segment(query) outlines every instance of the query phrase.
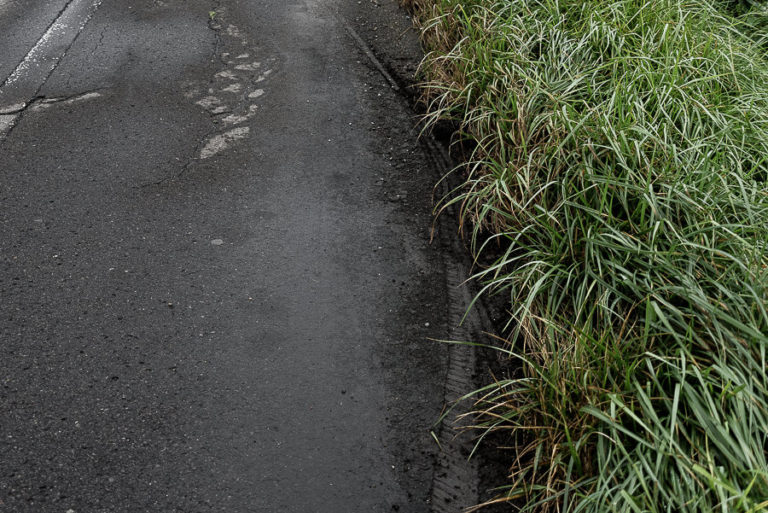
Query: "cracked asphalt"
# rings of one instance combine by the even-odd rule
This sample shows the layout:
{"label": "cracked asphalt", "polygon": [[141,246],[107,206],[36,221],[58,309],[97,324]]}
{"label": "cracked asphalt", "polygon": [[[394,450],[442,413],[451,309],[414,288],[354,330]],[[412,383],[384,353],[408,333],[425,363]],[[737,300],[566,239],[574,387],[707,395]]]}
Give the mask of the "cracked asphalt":
{"label": "cracked asphalt", "polygon": [[344,28],[353,0],[102,0],[0,0],[0,313],[0,512],[429,512],[435,446],[428,431],[442,409],[447,350],[428,338],[443,338],[449,327],[444,249],[430,242],[432,187],[437,178],[417,140],[414,116]]}

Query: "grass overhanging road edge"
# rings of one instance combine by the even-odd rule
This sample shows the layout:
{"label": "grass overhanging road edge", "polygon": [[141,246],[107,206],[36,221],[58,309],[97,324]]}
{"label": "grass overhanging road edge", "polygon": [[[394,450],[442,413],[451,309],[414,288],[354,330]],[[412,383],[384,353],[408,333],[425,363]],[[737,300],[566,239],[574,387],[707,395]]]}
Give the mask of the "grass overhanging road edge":
{"label": "grass overhanging road edge", "polygon": [[485,388],[473,417],[478,430],[504,433],[510,448],[510,477],[498,496],[525,511],[601,512],[614,511],[768,511],[768,309],[768,59],[768,8],[761,3],[745,1],[665,0],[646,2],[631,0],[405,0],[420,26],[427,56],[422,64],[428,123],[447,120],[458,127],[455,138],[464,147],[463,184],[437,206],[457,205],[475,257],[483,264],[474,276],[485,294],[504,297],[510,314],[498,349],[514,359],[520,370]]}

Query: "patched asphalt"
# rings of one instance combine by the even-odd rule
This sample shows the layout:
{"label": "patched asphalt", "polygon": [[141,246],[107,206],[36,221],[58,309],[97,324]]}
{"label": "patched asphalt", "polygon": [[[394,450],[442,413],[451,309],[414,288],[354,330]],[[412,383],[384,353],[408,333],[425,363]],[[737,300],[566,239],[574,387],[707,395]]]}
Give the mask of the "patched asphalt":
{"label": "patched asphalt", "polygon": [[[187,512],[428,512],[435,446],[429,431],[442,409],[447,349],[428,338],[444,338],[450,324],[443,247],[431,242],[431,207],[435,174],[416,139],[416,120],[345,30],[346,1],[104,0],[0,144],[0,512],[182,511]],[[0,82],[11,74],[68,2],[0,0]]]}

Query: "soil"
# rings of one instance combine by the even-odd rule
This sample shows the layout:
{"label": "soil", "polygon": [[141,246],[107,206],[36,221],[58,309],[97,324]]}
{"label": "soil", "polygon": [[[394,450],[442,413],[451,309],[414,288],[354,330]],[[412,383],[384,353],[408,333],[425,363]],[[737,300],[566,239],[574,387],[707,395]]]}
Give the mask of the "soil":
{"label": "soil", "polygon": [[[442,125],[428,134],[422,134],[420,121],[425,109],[420,100],[418,69],[424,53],[411,17],[395,0],[361,0],[347,3],[344,15],[397,85],[400,95],[392,101],[406,102],[413,116],[409,121],[393,118],[392,113],[400,111],[385,102],[379,106],[382,123],[389,137],[382,143],[382,151],[388,151],[401,180],[428,180],[435,184],[454,166],[458,164],[458,159],[450,158],[448,166],[438,168],[424,156],[424,141],[428,138],[440,145],[445,155],[450,155],[450,140],[455,127]],[[510,455],[508,450],[496,449],[509,444],[506,435],[495,434],[486,440],[475,455],[480,502],[488,501],[498,494],[493,490],[506,484]],[[467,245],[458,232],[458,219],[455,212],[449,212],[433,223],[434,229],[448,232],[448,238],[454,239],[452,244],[442,242],[443,258],[458,261],[468,276],[472,263]],[[508,363],[499,357],[498,353],[490,350],[476,349],[475,387],[479,387],[490,383],[494,376],[499,377],[511,373]],[[503,298],[486,296],[475,306],[484,321],[484,330],[500,334],[506,312]],[[514,510],[512,506],[504,504],[484,507],[483,512],[490,513]],[[361,58],[368,64],[371,77],[381,73],[377,66],[361,54]],[[435,189],[432,203],[445,192]],[[409,126],[413,128],[397,133],[397,126]],[[473,295],[477,291],[475,284],[469,283]],[[431,170],[429,172],[413,173],[415,169]]]}

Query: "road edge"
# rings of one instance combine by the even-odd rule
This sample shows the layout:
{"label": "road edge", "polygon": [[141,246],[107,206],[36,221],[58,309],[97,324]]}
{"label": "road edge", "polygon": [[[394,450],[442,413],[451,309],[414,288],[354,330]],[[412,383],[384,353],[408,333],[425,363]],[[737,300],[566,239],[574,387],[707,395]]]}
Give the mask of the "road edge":
{"label": "road edge", "polygon": [[[433,427],[433,435],[438,446],[430,497],[431,511],[435,513],[459,513],[475,507],[483,501],[481,470],[473,436],[465,431],[471,423],[470,413],[476,400],[471,393],[482,385],[479,372],[489,355],[479,354],[475,345],[447,342],[477,342],[492,331],[492,324],[483,302],[478,301],[467,311],[477,292],[473,283],[468,281],[471,274],[472,260],[458,233],[458,212],[453,207],[443,210],[434,220],[433,228],[435,239],[447,250],[443,253],[449,308],[448,316],[453,324],[444,341],[448,344],[448,365],[443,385],[444,405],[443,419]],[[357,31],[346,15],[335,13],[351,38],[366,57],[370,65],[389,83],[391,88],[410,111],[418,114],[418,86],[415,76],[406,72],[402,63],[392,63],[378,46],[369,41],[364,31]],[[437,139],[433,133],[423,131],[419,141],[430,163],[436,180],[435,197],[441,198],[447,195],[453,184],[449,174],[456,166],[449,153],[446,142]],[[386,0],[404,17],[409,17],[395,0]],[[404,35],[387,34],[379,44],[386,43],[389,36],[400,38]],[[381,3],[371,0],[376,9],[382,7]]]}

